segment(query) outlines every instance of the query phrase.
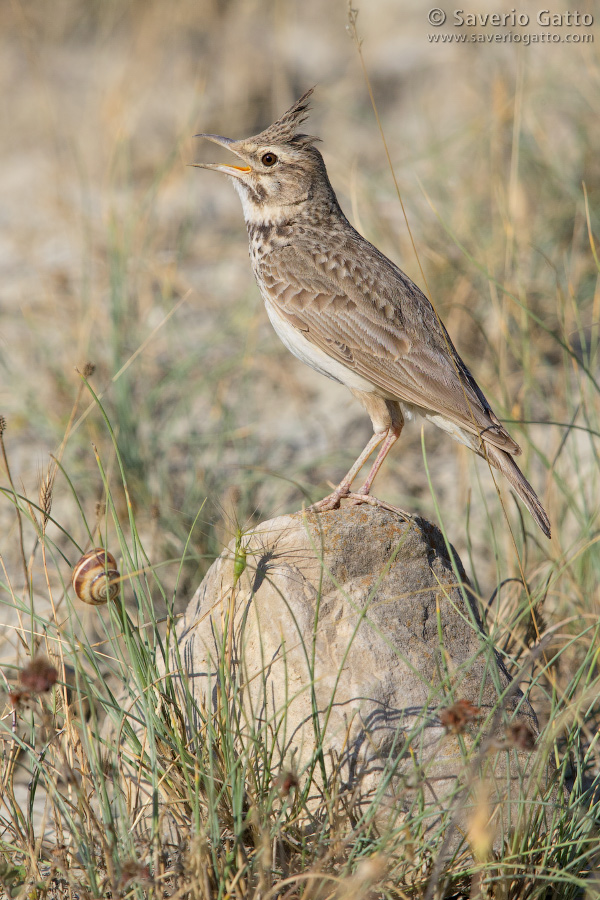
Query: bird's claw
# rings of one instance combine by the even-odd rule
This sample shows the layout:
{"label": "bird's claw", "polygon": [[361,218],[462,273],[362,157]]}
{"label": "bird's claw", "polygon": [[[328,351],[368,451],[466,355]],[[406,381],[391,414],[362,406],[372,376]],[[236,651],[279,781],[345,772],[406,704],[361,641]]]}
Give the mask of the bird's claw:
{"label": "bird's claw", "polygon": [[346,495],[352,506],[357,506],[362,504],[366,504],[392,512],[399,515],[406,520],[410,520],[413,515],[400,508],[379,499],[369,494],[361,493],[360,491],[356,493],[351,492]]}
{"label": "bird's claw", "polygon": [[307,508],[307,512],[324,512],[339,508],[342,499],[350,496],[350,486],[341,484],[330,494],[321,500],[313,504]]}
{"label": "bird's claw", "polygon": [[348,505],[355,506],[366,504],[381,508],[399,515],[406,520],[410,520],[413,516],[400,508],[387,503],[369,494],[361,492],[351,492],[349,486],[340,485],[330,494],[321,500],[313,504],[307,508],[307,512],[324,512],[340,508],[342,498],[350,501]]}

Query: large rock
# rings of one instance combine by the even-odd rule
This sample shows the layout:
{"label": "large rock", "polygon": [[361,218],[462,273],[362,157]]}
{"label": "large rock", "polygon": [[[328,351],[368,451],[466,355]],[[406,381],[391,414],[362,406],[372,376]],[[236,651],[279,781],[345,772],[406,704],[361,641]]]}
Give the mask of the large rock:
{"label": "large rock", "polygon": [[[498,801],[530,790],[524,772],[532,773],[534,755],[523,748],[539,733],[533,709],[518,690],[512,688],[502,706],[498,698],[511,682],[482,629],[478,609],[456,553],[452,560],[439,529],[420,518],[407,522],[381,509],[361,505],[321,514],[296,514],[267,521],[243,537],[247,565],[235,584],[233,544],[215,561],[191,602],[178,630],[180,658],[194,696],[206,711],[234,693],[242,744],[263,729],[277,745],[274,767],[296,771],[301,785],[309,770],[319,779],[338,765],[343,789],[350,792],[355,810],[377,797],[379,818],[399,812],[413,815],[421,803],[435,813],[469,804],[468,787],[485,768],[486,797]],[[218,668],[231,674],[232,684],[219,683]],[[479,724],[467,721],[474,712],[469,704],[482,710]],[[236,611],[230,637],[226,618],[233,605]]]}

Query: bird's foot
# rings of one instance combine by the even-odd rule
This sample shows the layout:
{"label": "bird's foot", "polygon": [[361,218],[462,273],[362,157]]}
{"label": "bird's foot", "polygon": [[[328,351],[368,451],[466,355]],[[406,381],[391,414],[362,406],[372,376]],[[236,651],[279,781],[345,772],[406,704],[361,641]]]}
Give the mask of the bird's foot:
{"label": "bird's foot", "polygon": [[339,508],[341,500],[342,499],[350,495],[350,485],[342,482],[333,492],[321,500],[313,504],[307,508],[307,512],[323,512]]}
{"label": "bird's foot", "polygon": [[369,494],[364,493],[360,492],[350,492],[344,496],[350,501],[350,505],[355,506],[363,504],[367,504],[376,507],[392,512],[399,515],[407,521],[412,519],[412,515],[400,508],[379,499]]}
{"label": "bird's foot", "polygon": [[342,483],[329,495],[307,508],[307,512],[323,512],[338,509],[343,499],[350,500],[349,505],[354,506],[365,504],[384,509],[399,515],[406,520],[410,520],[412,518],[411,514],[398,507],[394,506],[371,495],[360,491],[351,493],[350,486]]}

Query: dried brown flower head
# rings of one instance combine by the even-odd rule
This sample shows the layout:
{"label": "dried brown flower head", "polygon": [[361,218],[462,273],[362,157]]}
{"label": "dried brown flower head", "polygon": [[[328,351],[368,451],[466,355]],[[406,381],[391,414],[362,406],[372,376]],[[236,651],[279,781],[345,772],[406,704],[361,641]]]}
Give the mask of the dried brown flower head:
{"label": "dried brown flower head", "polygon": [[298,785],[298,778],[295,772],[291,770],[285,770],[278,776],[278,786],[281,796],[287,797],[293,789],[295,789]]}
{"label": "dried brown flower head", "polygon": [[20,682],[24,689],[31,693],[40,693],[50,690],[56,682],[58,677],[58,673],[56,669],[46,657],[41,656],[33,659],[20,671]]}
{"label": "dried brown flower head", "polygon": [[30,693],[23,691],[13,691],[15,690],[9,692],[8,696],[12,707],[16,709],[26,702],[30,700]]}
{"label": "dried brown flower head", "polygon": [[526,722],[513,722],[506,730],[506,738],[508,745],[519,750],[530,751],[534,749],[536,741],[536,736],[531,727]]}
{"label": "dried brown flower head", "polygon": [[440,714],[440,721],[449,733],[460,734],[465,730],[466,725],[475,720],[481,715],[481,710],[466,699],[459,699],[451,706],[443,710]]}
{"label": "dried brown flower head", "polygon": [[130,859],[125,861],[122,866],[119,882],[120,887],[123,889],[127,888],[133,881],[139,884],[151,884],[151,879],[149,866],[142,863],[134,859]]}

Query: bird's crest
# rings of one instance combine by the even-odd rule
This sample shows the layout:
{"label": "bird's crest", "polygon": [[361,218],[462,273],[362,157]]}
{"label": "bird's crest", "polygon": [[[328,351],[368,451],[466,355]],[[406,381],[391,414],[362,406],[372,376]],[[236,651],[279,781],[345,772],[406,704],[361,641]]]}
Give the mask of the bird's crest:
{"label": "bird's crest", "polygon": [[308,90],[275,122],[253,139],[256,143],[264,144],[275,143],[290,143],[305,145],[320,140],[316,137],[298,133],[298,129],[307,118],[310,110],[309,101],[315,87]]}

